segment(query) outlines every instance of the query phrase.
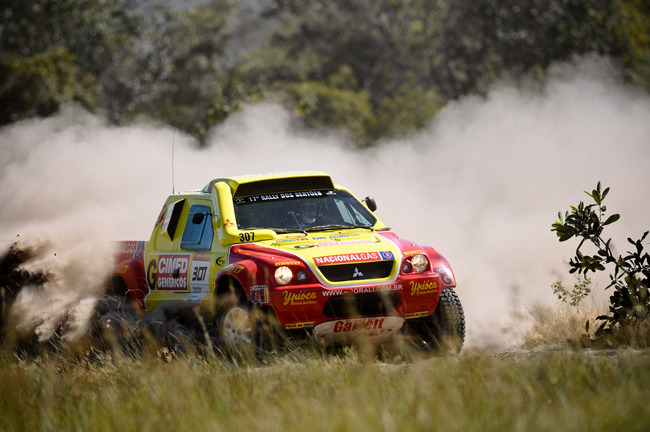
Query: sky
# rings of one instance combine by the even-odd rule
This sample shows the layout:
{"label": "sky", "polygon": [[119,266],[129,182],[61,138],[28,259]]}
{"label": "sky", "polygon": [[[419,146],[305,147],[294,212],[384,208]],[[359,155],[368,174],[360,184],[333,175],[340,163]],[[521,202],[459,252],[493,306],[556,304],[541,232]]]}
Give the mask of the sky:
{"label": "sky", "polygon": [[650,95],[624,85],[613,65],[605,58],[587,56],[570,63],[556,65],[542,89],[533,92],[505,84],[492,88],[485,97],[471,96],[448,104],[428,126],[409,137],[387,140],[368,150],[355,150],[343,134],[336,131],[298,131],[293,114],[274,104],[249,105],[210,132],[207,147],[199,149],[193,139],[167,126],[146,121],[130,126],[113,126],[74,105],[65,106],[56,117],[23,121],[0,129],[0,253],[15,242],[37,248],[39,254],[28,266],[55,274],[45,291],[24,290],[15,308],[26,317],[53,316],[36,327],[47,338],[65,310],[82,318],[88,313],[84,299],[99,292],[101,276],[109,269],[111,240],[146,239],[168,194],[202,187],[215,177],[255,173],[306,170],[326,171],[360,198],[371,195],[378,202],[377,216],[403,238],[434,247],[446,257],[454,270],[467,321],[467,348],[503,348],[520,343],[535,305],[558,306],[550,285],[558,279],[573,284],[566,263],[578,244],[560,243],[550,229],[559,212],[589,199],[582,191],[594,189],[598,181],[612,189],[605,202],[609,212],[622,214],[609,232],[615,248],[624,253],[627,237],[639,238],[650,227],[650,205],[646,197],[650,179]]}

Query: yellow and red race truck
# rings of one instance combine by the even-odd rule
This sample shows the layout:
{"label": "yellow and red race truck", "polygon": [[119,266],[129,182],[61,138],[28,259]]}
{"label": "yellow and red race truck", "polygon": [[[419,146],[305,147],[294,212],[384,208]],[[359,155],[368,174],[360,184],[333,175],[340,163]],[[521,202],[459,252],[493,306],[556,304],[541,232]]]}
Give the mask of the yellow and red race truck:
{"label": "yellow and red race truck", "polygon": [[307,333],[324,346],[351,343],[360,338],[381,343],[402,333],[426,351],[450,346],[459,351],[465,338],[465,323],[462,305],[455,291],[456,281],[450,265],[435,249],[400,238],[375,216],[376,204],[372,197],[360,201],[345,188],[334,184],[331,176],[322,172],[293,172],[212,179],[203,189],[170,195],[165,202],[148,241],[126,241],[117,243],[116,264],[112,276],[113,290],[128,296],[146,312],[161,308],[198,308],[213,326],[217,338],[235,348],[247,349],[261,340],[267,325],[260,325],[259,319],[274,323],[285,332]]}

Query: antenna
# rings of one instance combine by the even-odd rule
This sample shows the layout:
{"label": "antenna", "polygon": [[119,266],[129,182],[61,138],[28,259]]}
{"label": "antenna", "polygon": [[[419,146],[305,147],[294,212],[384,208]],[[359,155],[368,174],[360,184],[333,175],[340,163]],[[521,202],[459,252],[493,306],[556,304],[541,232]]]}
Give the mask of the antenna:
{"label": "antenna", "polygon": [[174,154],[175,140],[175,136],[176,128],[173,129],[172,150],[171,170],[172,180],[172,194],[175,194],[175,189],[174,168]]}

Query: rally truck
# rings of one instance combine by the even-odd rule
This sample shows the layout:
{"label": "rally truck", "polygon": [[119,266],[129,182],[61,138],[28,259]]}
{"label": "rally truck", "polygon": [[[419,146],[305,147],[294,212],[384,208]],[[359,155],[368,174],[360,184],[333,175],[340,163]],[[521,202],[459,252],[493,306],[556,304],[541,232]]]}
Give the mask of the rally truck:
{"label": "rally truck", "polygon": [[400,335],[425,351],[460,350],[465,336],[464,311],[455,290],[456,280],[448,261],[433,248],[400,238],[374,215],[377,205],[371,196],[359,201],[347,188],[334,184],[330,175],[322,172],[293,172],[212,179],[203,189],[171,194],[164,203],[148,241],[125,241],[117,243],[116,264],[111,278],[113,289],[127,296],[146,313],[159,308],[194,308],[211,326],[216,338],[231,347],[248,349],[262,340],[271,323],[285,334],[305,334],[324,346],[350,344],[360,340],[383,343]]}

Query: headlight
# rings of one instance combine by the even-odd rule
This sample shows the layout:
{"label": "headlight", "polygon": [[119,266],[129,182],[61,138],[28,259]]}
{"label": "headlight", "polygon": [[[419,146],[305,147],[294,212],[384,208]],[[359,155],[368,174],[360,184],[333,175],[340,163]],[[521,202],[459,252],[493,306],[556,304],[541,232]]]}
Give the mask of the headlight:
{"label": "headlight", "polygon": [[412,256],[411,263],[414,271],[418,273],[425,271],[428,265],[428,260],[425,255],[419,254]]}
{"label": "headlight", "polygon": [[277,268],[274,275],[276,282],[280,285],[284,285],[288,284],[291,280],[293,276],[293,274],[290,268],[285,266],[280,266],[282,267]]}

